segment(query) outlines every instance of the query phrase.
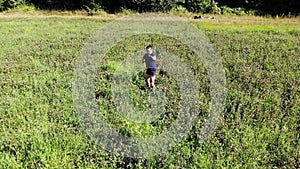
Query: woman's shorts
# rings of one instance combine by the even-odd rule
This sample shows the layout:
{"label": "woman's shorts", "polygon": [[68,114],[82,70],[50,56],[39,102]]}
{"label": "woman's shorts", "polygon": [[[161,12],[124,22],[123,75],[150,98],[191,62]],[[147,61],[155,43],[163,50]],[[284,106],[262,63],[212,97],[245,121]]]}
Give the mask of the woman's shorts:
{"label": "woman's shorts", "polygon": [[149,68],[146,70],[146,74],[150,75],[151,76],[155,76],[156,74],[156,68]]}

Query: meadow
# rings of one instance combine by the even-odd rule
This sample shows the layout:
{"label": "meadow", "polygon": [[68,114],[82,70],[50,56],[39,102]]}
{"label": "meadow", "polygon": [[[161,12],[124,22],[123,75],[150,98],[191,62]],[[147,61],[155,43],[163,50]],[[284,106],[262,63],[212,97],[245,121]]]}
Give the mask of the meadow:
{"label": "meadow", "polygon": [[[114,114],[118,111],[114,108],[111,93],[111,84],[112,76],[116,68],[112,63],[120,62],[124,56],[149,42],[171,48],[176,52],[193,68],[201,95],[201,109],[202,113],[187,138],[164,154],[148,158],[134,159],[111,153],[94,143],[85,132],[76,115],[72,96],[73,74],[75,63],[83,47],[98,29],[111,21],[110,17],[60,16],[14,16],[0,15],[0,21],[0,124],[1,128],[0,155],[0,168],[190,168],[300,168],[300,31],[300,18],[268,18],[249,16],[217,16],[213,19],[196,20],[192,23],[206,34],[222,60],[226,75],[226,88],[227,96],[223,118],[216,130],[204,143],[199,142],[200,128],[209,106],[209,82],[206,69],[201,62],[193,60],[193,53],[173,39],[156,35],[131,37],[113,47],[106,55],[99,67],[95,82],[95,94],[101,111],[111,125],[130,137],[146,137],[158,134],[169,126],[176,117],[176,111],[180,105],[176,100],[179,96],[173,77],[157,75],[157,88],[164,88],[167,97],[175,101],[166,104],[166,113],[153,124],[135,124],[129,120]],[[131,99],[140,110],[145,110],[144,96],[149,91],[144,89],[143,72],[139,72],[131,81],[129,88],[133,90],[130,94]],[[125,52],[124,47],[130,49]]]}

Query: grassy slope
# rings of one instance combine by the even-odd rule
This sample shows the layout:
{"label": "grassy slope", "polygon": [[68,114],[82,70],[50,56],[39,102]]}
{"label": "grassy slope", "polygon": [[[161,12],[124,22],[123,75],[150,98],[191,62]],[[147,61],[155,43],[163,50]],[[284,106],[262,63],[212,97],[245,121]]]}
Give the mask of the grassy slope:
{"label": "grassy slope", "polygon": [[[94,18],[76,17],[1,17],[0,22],[0,75],[1,83],[0,93],[1,97],[0,104],[1,139],[0,150],[0,168],[16,168],[20,167],[33,168],[72,168],[76,167],[91,168],[110,168],[136,166],[159,168],[174,168],[225,167],[229,168],[236,167],[291,167],[295,168],[299,167],[300,152],[299,135],[300,121],[300,100],[299,81],[300,77],[299,42],[299,19],[280,19],[276,20],[253,17],[224,17],[220,16],[213,20],[203,20],[195,22],[196,26],[202,29],[211,40],[219,54],[223,57],[227,79],[228,97],[223,123],[219,127],[215,135],[210,138],[206,144],[197,144],[197,130],[186,140],[166,154],[147,159],[134,160],[111,154],[92,143],[82,130],[73,110],[72,97],[72,72],[76,58],[89,37],[101,26],[105,24],[106,20]],[[136,130],[134,125],[128,132],[134,132],[138,136],[140,132],[129,131]],[[108,55],[108,61],[114,61],[112,55]],[[196,129],[202,124],[198,122]],[[104,83],[109,82],[104,79]]]}

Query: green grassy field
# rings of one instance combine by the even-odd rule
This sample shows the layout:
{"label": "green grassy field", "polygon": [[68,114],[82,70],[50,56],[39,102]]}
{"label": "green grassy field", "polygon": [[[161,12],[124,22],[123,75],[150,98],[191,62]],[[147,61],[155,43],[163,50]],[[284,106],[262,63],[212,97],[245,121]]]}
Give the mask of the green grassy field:
{"label": "green grassy field", "polygon": [[[187,49],[183,47],[174,48],[193,69],[200,87],[203,114],[187,138],[178,145],[166,153],[146,159],[132,159],[110,153],[94,143],[86,134],[82,128],[76,115],[73,104],[72,91],[74,64],[81,50],[96,30],[111,21],[100,17],[36,16],[12,16],[1,16],[0,21],[0,123],[1,127],[0,158],[0,168],[300,168],[300,33],[299,18],[289,19],[276,19],[256,17],[235,17],[218,16],[213,20],[199,20],[192,23],[198,28],[202,30],[211,41],[217,52],[223,59],[223,63],[226,74],[227,88],[226,109],[224,113],[224,118],[214,134],[204,143],[199,142],[199,131],[209,105],[209,81],[206,76],[206,71],[201,62],[192,60]],[[136,124],[121,117],[115,118],[115,111],[111,98],[110,84],[112,75],[116,68],[111,64],[119,61],[128,54],[121,51],[124,46],[130,49],[151,42],[168,46],[178,46],[176,41],[156,35],[146,37],[140,36],[132,37],[114,47],[106,56],[98,70],[95,93],[98,97],[99,107],[101,111],[113,125],[125,134],[135,137],[146,137],[152,135],[156,135],[169,126],[174,118],[168,118],[178,107],[177,102],[173,102],[167,105],[167,112],[155,125],[147,124]],[[142,106],[144,91],[139,88],[143,85],[142,71],[132,81],[130,88],[132,89],[131,98],[141,110],[146,109]],[[158,87],[166,87],[166,96],[173,99],[178,97],[178,92],[172,78],[158,75],[157,79]]]}

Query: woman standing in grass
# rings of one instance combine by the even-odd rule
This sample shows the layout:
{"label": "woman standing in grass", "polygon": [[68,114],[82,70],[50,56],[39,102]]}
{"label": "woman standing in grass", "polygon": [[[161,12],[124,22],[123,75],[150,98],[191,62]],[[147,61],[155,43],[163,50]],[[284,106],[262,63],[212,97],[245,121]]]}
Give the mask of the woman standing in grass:
{"label": "woman standing in grass", "polygon": [[151,45],[148,45],[146,48],[146,53],[143,57],[142,62],[145,63],[146,63],[146,73],[145,77],[147,84],[147,85],[149,88],[153,88],[155,85],[154,83],[156,75],[156,57],[155,53],[154,53]]}

